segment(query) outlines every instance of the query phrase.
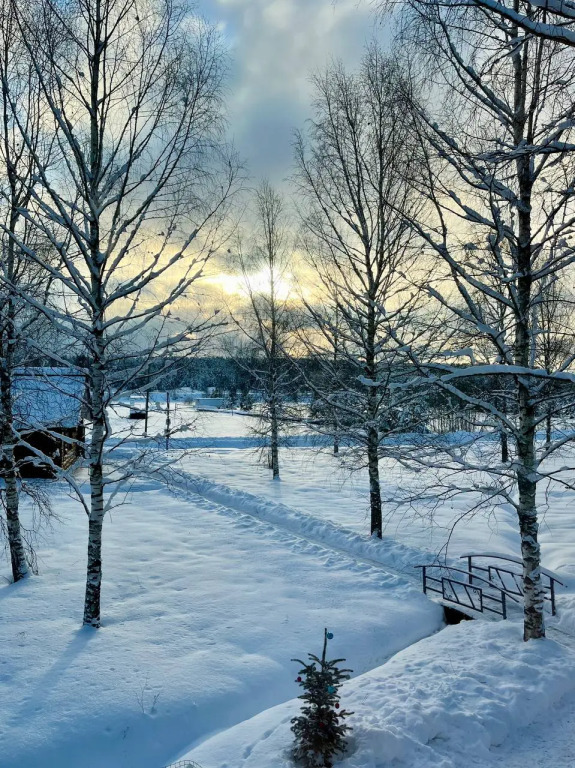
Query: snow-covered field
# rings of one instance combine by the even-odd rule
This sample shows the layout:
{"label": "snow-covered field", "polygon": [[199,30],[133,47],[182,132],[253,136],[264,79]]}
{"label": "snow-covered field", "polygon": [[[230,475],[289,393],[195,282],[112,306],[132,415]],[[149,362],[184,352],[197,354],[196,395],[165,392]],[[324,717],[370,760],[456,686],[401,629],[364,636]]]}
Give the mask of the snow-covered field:
{"label": "snow-covered field", "polygon": [[[350,754],[340,762],[341,768],[380,768],[399,765],[414,768],[463,768],[467,766],[496,766],[545,765],[551,768],[566,768],[572,764],[559,755],[547,755],[547,763],[536,763],[537,755],[530,754],[527,763],[502,761],[500,745],[519,734],[521,727],[554,708],[564,695],[573,691],[573,674],[566,674],[566,667],[575,663],[575,654],[550,640],[526,645],[521,642],[521,627],[516,623],[465,622],[447,629],[399,653],[389,662],[345,684],[342,690],[342,703],[354,712]],[[210,739],[185,756],[203,766],[223,768],[292,768],[286,746],[290,744],[289,722],[298,710],[297,700],[279,706]]]}
{"label": "snow-covered field", "polygon": [[[179,462],[169,472],[170,490],[151,478],[136,481],[126,502],[105,523],[103,629],[80,629],[87,530],[85,516],[60,483],[51,483],[52,502],[62,519],[39,545],[40,575],[16,586],[7,584],[8,562],[2,561],[0,573],[7,579],[0,589],[0,768],[159,768],[186,755],[206,768],[287,768],[290,720],[297,708],[293,658],[318,650],[325,625],[335,633],[332,653],[346,657],[355,674],[342,691],[345,705],[354,711],[352,747],[341,768],[508,766],[530,764],[558,768],[574,765],[573,744],[563,733],[575,719],[575,638],[556,632],[546,642],[522,644],[518,622],[470,622],[441,630],[441,610],[420,593],[412,565],[443,549],[451,525],[465,501],[438,510],[434,527],[416,515],[390,516],[383,543],[367,538],[367,484],[363,473],[350,476],[328,452],[318,453],[302,433],[282,455],[282,481],[274,483],[257,460],[249,436],[250,419],[239,415],[199,413],[192,428],[182,428],[169,445]],[[575,628],[572,586],[575,575],[575,497],[565,492],[549,498],[542,535],[545,564],[570,585],[561,602],[560,628]],[[448,549],[451,558],[471,549],[517,554],[518,543],[512,511],[501,510],[489,521],[478,515],[457,529]],[[117,435],[128,428],[141,437],[143,422],[129,422],[120,407],[111,420]],[[398,470],[388,466],[383,474],[387,493],[402,480]],[[180,403],[173,420],[190,421],[190,409]],[[149,432],[161,432],[164,416],[153,413]],[[550,740],[554,719],[564,725]],[[520,730],[540,718],[530,734]]]}
{"label": "snow-covered field", "polygon": [[[170,442],[175,454],[180,449],[188,449],[178,465],[185,471],[213,481],[287,506],[363,534],[369,529],[369,493],[367,471],[351,472],[327,450],[319,451],[312,444],[314,439],[301,434],[292,439],[295,447],[283,449],[281,457],[281,483],[274,482],[269,471],[258,459],[256,444],[250,433],[252,418],[239,415],[197,412],[179,403],[173,422],[185,425]],[[426,512],[416,509],[389,509],[385,515],[385,536],[433,554],[442,552],[454,557],[476,549],[479,540],[482,550],[517,556],[520,547],[515,512],[511,507],[499,507],[487,518],[483,515],[468,516],[453,528],[469,505],[467,497],[460,496],[434,511],[432,523]],[[540,538],[545,566],[565,577],[575,572],[575,494],[557,486],[548,491],[542,488],[539,500],[541,515]],[[388,498],[394,498],[397,487],[409,484],[411,477],[405,470],[390,462],[381,462],[382,494]],[[162,432],[165,415],[155,412],[150,419],[150,434]],[[143,433],[142,422],[130,422],[124,418],[117,418],[115,423],[133,429],[138,436]],[[128,412],[119,408],[118,415]]]}

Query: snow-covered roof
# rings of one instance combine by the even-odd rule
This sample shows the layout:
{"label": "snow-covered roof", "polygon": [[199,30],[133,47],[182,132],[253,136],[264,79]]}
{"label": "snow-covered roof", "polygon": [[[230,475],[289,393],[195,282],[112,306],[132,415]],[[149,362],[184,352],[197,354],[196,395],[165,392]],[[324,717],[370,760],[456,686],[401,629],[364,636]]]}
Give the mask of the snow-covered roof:
{"label": "snow-covered roof", "polygon": [[13,390],[15,419],[17,428],[63,427],[68,428],[76,427],[81,423],[82,403],[85,386],[85,377],[69,368],[41,367],[43,368],[20,368],[15,371]]}

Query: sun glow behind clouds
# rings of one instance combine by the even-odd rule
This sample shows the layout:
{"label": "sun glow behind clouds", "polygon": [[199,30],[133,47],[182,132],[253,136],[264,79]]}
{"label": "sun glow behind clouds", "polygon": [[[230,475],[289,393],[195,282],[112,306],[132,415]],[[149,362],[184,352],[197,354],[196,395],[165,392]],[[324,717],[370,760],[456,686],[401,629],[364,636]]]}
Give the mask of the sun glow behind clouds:
{"label": "sun glow behind clouds", "polygon": [[[259,272],[250,274],[246,277],[223,272],[205,278],[204,282],[221,288],[226,295],[246,298],[250,292],[264,294],[270,294],[270,281],[269,274],[265,269]],[[282,301],[289,299],[297,300],[297,294],[294,277],[289,273],[275,279],[275,289],[277,298]]]}

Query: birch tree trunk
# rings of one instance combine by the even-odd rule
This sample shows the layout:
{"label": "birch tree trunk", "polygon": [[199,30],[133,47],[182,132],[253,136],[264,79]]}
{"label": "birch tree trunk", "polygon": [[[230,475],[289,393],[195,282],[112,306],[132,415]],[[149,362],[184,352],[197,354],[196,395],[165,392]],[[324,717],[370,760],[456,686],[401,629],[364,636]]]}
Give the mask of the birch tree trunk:
{"label": "birch tree trunk", "polygon": [[378,538],[382,538],[382,510],[381,491],[379,471],[379,438],[377,429],[370,427],[368,429],[368,444],[367,448],[368,460],[368,467],[370,494],[370,526],[371,534]]}
{"label": "birch tree trunk", "polygon": [[[105,512],[103,470],[103,462],[106,432],[105,397],[105,343],[103,330],[104,318],[104,303],[100,225],[99,216],[94,216],[90,222],[90,241],[92,321],[91,336],[93,358],[90,365],[90,374],[92,429],[90,448],[90,502],[85,603],[83,623],[98,628],[100,623],[101,584],[102,580],[102,531]],[[101,140],[100,109],[102,35],[104,34],[100,1],[96,0],[94,7],[94,33],[90,72],[90,152],[89,159],[90,173],[88,199],[92,210],[99,211],[101,206],[99,190],[102,153],[103,149]]]}
{"label": "birch tree trunk", "polygon": [[[104,344],[100,318],[96,318],[94,325],[95,354],[90,373],[91,395],[92,429],[89,453],[90,459],[89,473],[90,481],[90,500],[86,586],[83,623],[96,628],[100,626],[101,585],[102,579],[102,536],[105,513],[104,484],[104,454],[106,434],[105,389],[105,375],[103,370]],[[95,298],[99,295],[98,280],[93,278]]]}
{"label": "birch tree trunk", "polygon": [[[0,362],[0,400],[1,404],[0,431],[2,443],[2,475],[5,485],[5,503],[7,536],[9,545],[13,580],[16,582],[28,576],[28,565],[21,530],[19,511],[19,498],[18,475],[15,461],[14,448],[15,444],[13,399],[12,386],[14,363],[14,349],[17,342],[15,323],[15,310],[13,296],[8,296],[3,309],[4,314],[2,333],[2,352]],[[5,276],[9,287],[14,279],[14,241],[9,237],[6,247]],[[17,221],[17,213],[13,210],[10,219],[10,232],[15,232]]]}
{"label": "birch tree trunk", "polygon": [[97,360],[92,370],[92,413],[93,423],[90,447],[90,503],[87,560],[87,569],[83,624],[96,628],[100,627],[101,585],[102,579],[102,536],[105,511],[103,467],[103,459],[106,430],[104,398],[104,376]]}
{"label": "birch tree trunk", "polygon": [[280,475],[279,464],[279,437],[278,422],[277,409],[274,397],[270,406],[270,444],[271,464],[272,476],[274,480],[279,479]]}
{"label": "birch tree trunk", "polygon": [[[339,374],[339,359],[340,347],[339,332],[339,309],[337,305],[337,290],[335,293],[336,298],[336,302],[334,314],[334,328],[332,336],[333,350],[333,369],[336,374],[334,383],[337,387],[337,374]],[[339,420],[338,418],[337,407],[332,406],[333,414],[333,452],[334,456],[339,456],[340,441]]]}
{"label": "birch tree trunk", "polygon": [[11,352],[7,348],[0,364],[0,394],[2,411],[0,429],[2,444],[2,474],[5,485],[5,503],[7,535],[9,546],[13,580],[16,582],[28,576],[28,567],[24,544],[21,532],[19,512],[19,495],[18,480],[14,454],[13,413],[13,407],[11,387],[12,380],[11,371]]}
{"label": "birch tree trunk", "polygon": [[501,462],[506,464],[509,460],[508,437],[506,432],[503,429],[500,433],[501,449]]}
{"label": "birch tree trunk", "polygon": [[[19,495],[18,476],[14,452],[15,441],[13,395],[12,388],[15,350],[18,343],[16,323],[15,291],[16,265],[15,243],[12,236],[16,234],[20,217],[19,209],[28,203],[31,190],[30,169],[14,141],[13,130],[14,118],[11,88],[18,92],[14,78],[14,60],[23,55],[22,47],[17,46],[13,14],[3,7],[0,63],[1,69],[0,86],[2,102],[2,157],[8,187],[7,226],[3,233],[2,274],[3,288],[0,337],[1,350],[0,363],[0,438],[2,442],[2,475],[5,485],[5,504],[7,536],[9,545],[13,579],[15,583],[28,575],[28,566],[19,517]],[[31,98],[31,88],[29,80],[21,91],[27,98]]]}
{"label": "birch tree trunk", "polygon": [[270,314],[271,318],[270,341],[270,387],[271,391],[270,408],[270,443],[272,478],[279,481],[279,439],[278,416],[278,347],[279,343],[278,334],[277,302],[276,298],[275,249],[273,225],[268,216],[269,223],[268,228],[267,246],[270,257]]}
{"label": "birch tree trunk", "polygon": [[[100,628],[102,565],[102,539],[103,515],[90,517],[89,524],[88,555],[86,585],[83,624],[96,628]],[[96,497],[92,504],[92,514],[96,515],[95,506]]]}
{"label": "birch tree trunk", "polygon": [[[519,376],[517,380],[519,415],[517,447],[518,468],[517,473],[519,501],[518,512],[523,563],[524,597],[524,640],[539,638],[545,635],[540,565],[540,546],[538,542],[538,529],[536,499],[536,445],[535,409],[531,402],[529,379]],[[518,268],[517,293],[518,301],[515,344],[516,364],[525,369],[529,369],[532,340],[532,235],[531,216],[533,183],[532,160],[528,154],[522,154],[516,161],[516,172],[521,204],[518,208],[517,264]],[[528,58],[528,42],[522,47],[517,47],[512,55],[514,78],[514,119],[513,126],[515,145],[520,146],[531,138],[527,134],[526,87],[526,70]]]}
{"label": "birch tree trunk", "polygon": [[[507,432],[503,426],[500,431],[501,462],[505,464],[509,461],[509,441]],[[500,409],[502,413],[507,414],[506,393],[500,398]]]}
{"label": "birch tree trunk", "polygon": [[[366,378],[370,382],[367,401],[368,408],[367,450],[370,497],[370,533],[378,538],[382,538],[382,509],[381,490],[379,470],[379,432],[377,421],[379,413],[378,400],[378,391],[375,385],[378,375],[375,352],[376,334],[375,309],[375,296],[369,296],[368,301],[366,331],[366,361],[365,368]],[[373,278],[370,260],[366,257],[366,263],[370,289],[373,293]]]}

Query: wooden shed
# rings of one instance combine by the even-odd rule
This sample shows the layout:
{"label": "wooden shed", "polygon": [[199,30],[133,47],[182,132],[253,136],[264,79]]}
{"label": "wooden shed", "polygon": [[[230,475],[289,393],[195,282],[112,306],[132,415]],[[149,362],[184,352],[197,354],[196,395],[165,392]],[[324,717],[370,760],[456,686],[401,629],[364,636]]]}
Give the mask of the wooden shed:
{"label": "wooden shed", "polygon": [[[71,368],[19,368],[15,373],[13,389],[15,424],[20,436],[20,441],[15,450],[15,457],[18,462],[20,474],[24,477],[53,477],[55,473],[49,462],[43,460],[42,456],[48,457],[58,467],[68,469],[82,453],[85,439],[85,427],[83,418],[86,389],[85,377]],[[38,456],[37,451],[43,455]]]}

